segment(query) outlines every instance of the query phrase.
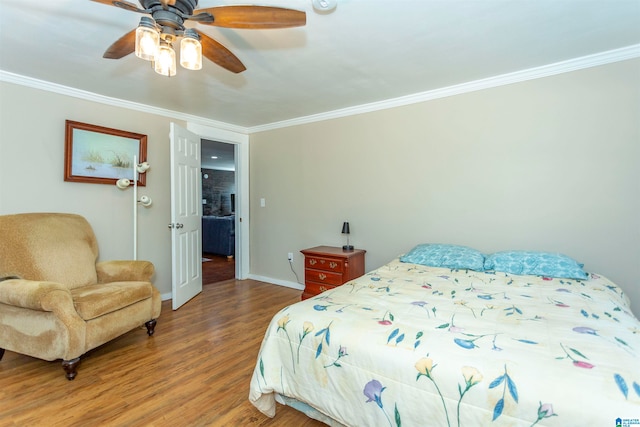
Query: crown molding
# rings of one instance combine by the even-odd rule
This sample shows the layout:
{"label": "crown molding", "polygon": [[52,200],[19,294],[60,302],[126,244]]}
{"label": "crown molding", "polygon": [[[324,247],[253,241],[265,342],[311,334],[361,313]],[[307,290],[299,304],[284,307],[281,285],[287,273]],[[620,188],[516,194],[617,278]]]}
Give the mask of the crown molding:
{"label": "crown molding", "polygon": [[182,120],[186,122],[195,123],[243,134],[247,134],[247,128],[205,118],[143,104],[106,96],[42,80],[37,79],[0,70],[0,81],[11,83],[42,90],[78,98],[117,107],[124,108],[165,117],[176,120]]}
{"label": "crown molding", "polygon": [[355,106],[278,122],[250,127],[244,127],[179,112],[114,98],[0,70],[0,81],[12,83],[109,105],[148,113],[238,133],[247,134],[339,118],[403,106],[520,82],[531,80],[622,61],[640,57],[640,43],[622,48],[612,50],[538,67],[428,91],[382,101]]}
{"label": "crown molding", "polygon": [[622,61],[640,57],[640,44],[630,46],[542,66],[474,81],[437,89],[391,99],[297,118],[248,128],[249,134],[253,133],[338,118],[398,107],[481,90],[531,80]]}

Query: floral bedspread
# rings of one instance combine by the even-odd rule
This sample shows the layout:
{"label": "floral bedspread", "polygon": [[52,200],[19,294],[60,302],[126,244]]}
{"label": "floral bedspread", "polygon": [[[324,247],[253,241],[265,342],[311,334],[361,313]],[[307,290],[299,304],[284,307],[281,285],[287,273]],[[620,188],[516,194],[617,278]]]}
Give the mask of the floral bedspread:
{"label": "floral bedspread", "polygon": [[616,420],[640,420],[640,322],[635,318],[621,289],[606,278],[593,274],[585,281],[426,267],[396,260],[340,287],[287,307],[275,315],[265,335],[251,382],[250,401],[267,416],[275,416],[275,392],[305,403],[346,426],[534,426],[617,426]]}

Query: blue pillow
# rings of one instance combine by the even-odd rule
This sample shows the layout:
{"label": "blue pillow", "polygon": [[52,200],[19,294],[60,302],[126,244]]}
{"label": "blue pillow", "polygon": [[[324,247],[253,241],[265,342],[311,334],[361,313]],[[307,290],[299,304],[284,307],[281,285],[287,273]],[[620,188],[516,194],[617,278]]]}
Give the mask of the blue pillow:
{"label": "blue pillow", "polygon": [[455,269],[467,269],[479,271],[483,271],[484,267],[484,255],[480,252],[474,249],[463,246],[444,244],[422,244],[416,246],[409,252],[399,258],[401,262],[411,263],[435,267],[441,267]]}
{"label": "blue pillow", "polygon": [[588,279],[588,274],[582,269],[583,265],[563,254],[531,251],[503,251],[494,253],[486,257],[484,265],[484,270],[492,270],[520,275],[534,275],[557,278]]}

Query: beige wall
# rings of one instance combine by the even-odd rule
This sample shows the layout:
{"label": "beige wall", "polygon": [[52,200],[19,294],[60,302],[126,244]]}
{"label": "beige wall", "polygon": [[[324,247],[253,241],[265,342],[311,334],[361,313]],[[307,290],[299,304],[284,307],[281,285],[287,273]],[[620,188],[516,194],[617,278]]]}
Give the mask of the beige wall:
{"label": "beige wall", "polygon": [[[587,270],[603,274],[622,286],[630,297],[636,314],[640,314],[640,84],[640,60],[632,60],[378,112],[251,134],[250,154],[251,224],[251,272],[254,277],[270,277],[285,282],[296,282],[286,258],[287,252],[295,252],[294,266],[301,282],[304,274],[300,249],[318,245],[342,245],[341,224],[347,219],[351,225],[353,244],[367,250],[366,270],[374,269],[421,242],[437,242],[469,245],[485,252],[510,249],[546,250],[565,253],[584,263]],[[266,207],[260,207],[259,198],[265,198]]]}
{"label": "beige wall", "polygon": [[[321,244],[342,245],[341,222],[350,220],[354,245],[367,249],[367,269],[371,271],[419,242],[447,242],[470,245],[486,252],[510,248],[561,251],[585,263],[588,270],[602,273],[620,284],[632,298],[635,313],[640,312],[640,287],[636,285],[640,267],[640,84],[640,59],[403,107],[251,135],[250,170],[251,275],[290,284],[296,281],[286,259],[287,252],[295,253],[294,268],[303,281],[301,249]],[[106,185],[63,182],[64,120],[68,119],[147,134],[151,169],[143,192],[154,198],[152,209],[139,208],[139,258],[152,260],[157,268],[155,283],[164,295],[171,292],[170,234],[166,226],[170,219],[169,118],[93,102],[0,81],[0,214],[31,211],[60,211],[80,213],[88,218],[98,235],[101,259],[131,258],[132,245],[131,193]],[[266,198],[266,207],[260,208],[259,198]]]}
{"label": "beige wall", "polygon": [[[131,259],[133,251],[132,190],[120,191],[115,186],[67,182],[63,181],[65,123],[67,119],[144,134],[148,135],[148,160],[151,166],[147,176],[147,186],[139,188],[139,193],[151,196],[154,204],[150,209],[138,208],[138,258],[151,260],[156,266],[155,284],[163,295],[171,292],[171,262],[170,233],[166,225],[170,222],[169,119],[165,117],[134,111],[4,82],[0,82],[0,214],[49,211],[72,212],[85,216],[92,225],[97,236],[101,260],[116,259]],[[178,119],[173,121],[184,126]]]}

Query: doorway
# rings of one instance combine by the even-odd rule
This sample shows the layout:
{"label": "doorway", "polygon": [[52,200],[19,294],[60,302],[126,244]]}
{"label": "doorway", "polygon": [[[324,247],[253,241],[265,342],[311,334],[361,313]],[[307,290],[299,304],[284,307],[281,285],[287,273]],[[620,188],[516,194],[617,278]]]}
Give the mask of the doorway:
{"label": "doorway", "polygon": [[250,223],[249,216],[249,135],[242,131],[190,122],[186,124],[188,130],[200,136],[200,139],[229,143],[234,145],[234,153],[236,164],[236,195],[235,200],[236,230],[235,277],[240,280],[248,279],[250,268],[249,243],[249,229]]}
{"label": "doorway", "polygon": [[236,278],[236,217],[236,168],[235,145],[230,143],[201,139],[202,217],[202,263],[203,285],[215,283]]}

